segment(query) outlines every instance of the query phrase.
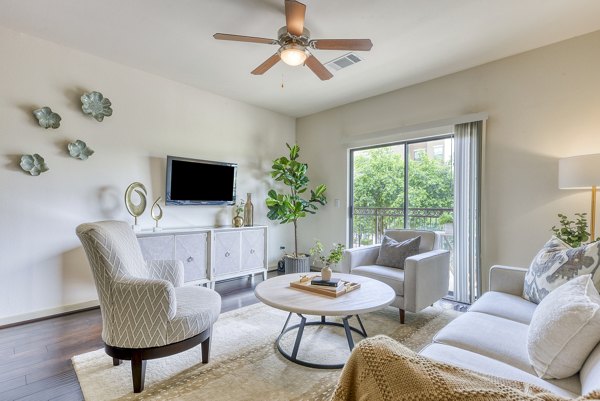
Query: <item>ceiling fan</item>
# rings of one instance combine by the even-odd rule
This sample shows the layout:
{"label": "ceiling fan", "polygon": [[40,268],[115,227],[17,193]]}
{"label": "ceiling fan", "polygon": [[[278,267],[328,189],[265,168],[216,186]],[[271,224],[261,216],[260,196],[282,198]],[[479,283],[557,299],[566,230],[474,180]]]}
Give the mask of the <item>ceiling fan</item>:
{"label": "ceiling fan", "polygon": [[278,30],[278,39],[273,39],[218,33],[213,35],[214,39],[266,44],[279,46],[277,52],[257,67],[251,73],[255,75],[262,75],[281,60],[288,65],[295,66],[305,64],[322,80],[328,80],[334,76],[327,69],[308,49],[331,50],[346,50],[369,51],[372,47],[371,39],[310,39],[310,31],[304,27],[306,5],[294,0],[285,0],[286,25]]}

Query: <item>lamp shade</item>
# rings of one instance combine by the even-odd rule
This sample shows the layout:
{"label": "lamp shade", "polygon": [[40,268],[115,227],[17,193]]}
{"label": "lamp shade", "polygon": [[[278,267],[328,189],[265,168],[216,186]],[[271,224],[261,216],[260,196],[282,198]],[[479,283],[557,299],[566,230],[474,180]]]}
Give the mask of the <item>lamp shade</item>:
{"label": "lamp shade", "polygon": [[595,186],[600,187],[600,154],[589,154],[560,159],[559,162],[559,189],[587,189]]}

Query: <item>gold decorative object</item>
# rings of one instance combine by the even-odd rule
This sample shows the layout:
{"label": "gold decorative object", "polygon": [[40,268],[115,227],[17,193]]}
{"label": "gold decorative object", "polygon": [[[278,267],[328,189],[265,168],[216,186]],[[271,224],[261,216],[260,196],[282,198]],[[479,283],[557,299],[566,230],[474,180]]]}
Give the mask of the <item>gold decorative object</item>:
{"label": "gold decorative object", "polygon": [[235,204],[235,215],[232,221],[233,226],[237,228],[238,227],[242,227],[244,224],[244,217],[241,216],[242,213],[244,213],[244,201],[240,201],[236,206]]}
{"label": "gold decorative object", "polygon": [[[125,201],[126,207],[130,215],[134,216],[134,230],[139,227],[137,223],[137,218],[143,214],[146,208],[147,203],[146,198],[147,192],[145,187],[142,183],[134,182],[127,187],[125,194]],[[137,193],[140,199],[139,204],[134,203],[132,198],[133,192]]]}
{"label": "gold decorative object", "polygon": [[248,227],[254,226],[253,225],[253,205],[251,199],[251,193],[247,193],[247,199],[244,208],[244,225]]}
{"label": "gold decorative object", "polygon": [[[152,231],[159,231],[163,229],[158,226],[158,224],[160,219],[162,219],[163,215],[163,211],[161,207],[158,203],[162,198],[159,196],[155,201],[152,206],[151,209],[151,216],[154,221],[155,219],[155,226]],[[157,208],[157,212],[155,212],[155,207]]]}

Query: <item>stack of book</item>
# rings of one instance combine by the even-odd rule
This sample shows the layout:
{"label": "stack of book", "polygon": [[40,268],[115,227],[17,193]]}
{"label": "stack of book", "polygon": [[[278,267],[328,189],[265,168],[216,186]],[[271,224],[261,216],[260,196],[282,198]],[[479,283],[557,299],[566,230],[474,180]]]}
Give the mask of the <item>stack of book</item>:
{"label": "stack of book", "polygon": [[291,282],[290,287],[331,297],[337,297],[353,290],[360,288],[360,283],[355,283],[344,281],[338,278],[332,278],[329,280],[323,280],[319,275],[309,280],[302,280]]}

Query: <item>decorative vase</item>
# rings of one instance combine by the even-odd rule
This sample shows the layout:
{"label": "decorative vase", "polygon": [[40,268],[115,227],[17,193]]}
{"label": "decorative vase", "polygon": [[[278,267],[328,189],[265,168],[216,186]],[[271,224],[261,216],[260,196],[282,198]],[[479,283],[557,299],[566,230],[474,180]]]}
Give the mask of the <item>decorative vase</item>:
{"label": "decorative vase", "polygon": [[251,201],[251,193],[247,193],[247,199],[244,208],[244,225],[248,227],[254,226],[253,225],[253,205]]}
{"label": "decorative vase", "polygon": [[330,267],[328,266],[326,266],[321,269],[321,274],[322,280],[327,281],[329,281],[330,280],[332,275],[332,271]]}
{"label": "decorative vase", "polygon": [[240,215],[236,215],[233,219],[233,221],[232,222],[234,227],[242,227],[244,224],[244,220]]}

